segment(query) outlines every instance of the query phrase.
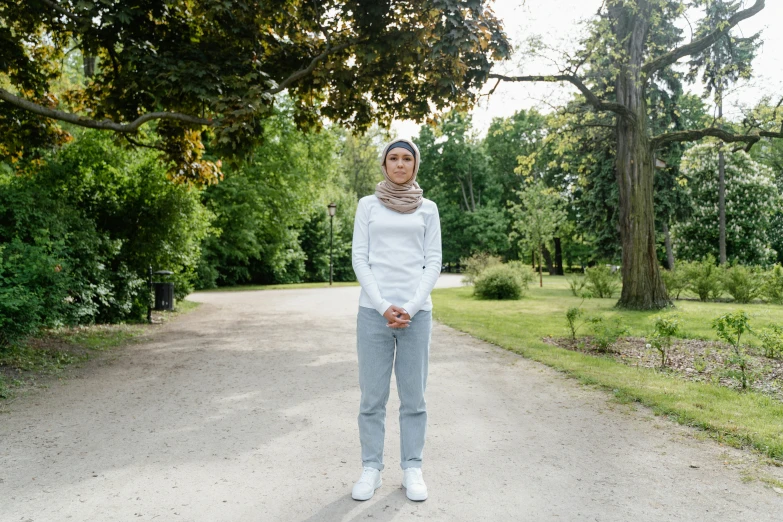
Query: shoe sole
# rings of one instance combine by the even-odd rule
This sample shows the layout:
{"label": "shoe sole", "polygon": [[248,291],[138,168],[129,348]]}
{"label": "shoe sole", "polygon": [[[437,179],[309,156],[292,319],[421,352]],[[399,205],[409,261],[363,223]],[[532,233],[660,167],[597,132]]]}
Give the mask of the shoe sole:
{"label": "shoe sole", "polygon": [[368,500],[374,496],[374,492],[382,486],[382,478],[377,485],[368,497],[364,498],[358,498],[352,495],[352,499],[359,501],[364,501]]}
{"label": "shoe sole", "polygon": [[406,496],[409,500],[419,502],[427,500],[428,496],[429,495],[426,495],[422,498],[413,498],[407,489],[404,483],[403,482],[402,486],[406,491]]}

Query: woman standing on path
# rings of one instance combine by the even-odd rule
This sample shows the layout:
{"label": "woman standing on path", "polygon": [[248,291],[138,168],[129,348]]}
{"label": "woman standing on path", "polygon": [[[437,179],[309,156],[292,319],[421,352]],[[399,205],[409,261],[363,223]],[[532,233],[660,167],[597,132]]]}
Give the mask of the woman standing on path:
{"label": "woman standing on path", "polygon": [[352,489],[352,497],[357,500],[368,500],[381,485],[386,409],[393,365],[400,402],[400,439],[403,486],[409,499],[422,502],[428,496],[421,470],[427,415],[424,394],[426,386],[432,319],[430,293],[439,277],[442,259],[440,221],[436,204],[425,198],[416,180],[420,159],[418,148],[410,140],[396,139],[386,146],[381,156],[381,166],[385,179],[377,185],[375,194],[361,199],[356,212],[352,252],[353,267],[362,288],[357,319],[357,344],[361,401],[358,419],[362,455],[363,473]]}

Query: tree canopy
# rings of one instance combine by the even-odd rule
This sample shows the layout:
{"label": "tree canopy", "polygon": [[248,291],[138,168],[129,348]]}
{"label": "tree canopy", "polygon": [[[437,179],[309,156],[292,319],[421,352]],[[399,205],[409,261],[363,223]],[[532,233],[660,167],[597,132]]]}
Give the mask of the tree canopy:
{"label": "tree canopy", "polygon": [[[0,0],[0,161],[13,162],[37,146],[50,144],[64,137],[53,120],[119,133],[131,142],[141,143],[145,137],[139,130],[147,123],[157,121],[157,137],[145,144],[160,149],[176,166],[175,175],[185,180],[212,181],[219,175],[219,163],[204,159],[202,139],[208,141],[217,156],[243,157],[263,138],[263,120],[269,116],[277,94],[286,90],[294,104],[296,123],[303,128],[318,127],[324,118],[363,130],[376,121],[387,123],[396,118],[424,119],[434,110],[469,103],[488,76],[493,59],[508,57],[510,45],[486,0],[270,0],[227,0],[219,2],[200,0],[139,0],[131,3],[112,0]],[[86,81],[59,93],[53,87],[61,76],[64,56],[74,52],[82,54]]]}

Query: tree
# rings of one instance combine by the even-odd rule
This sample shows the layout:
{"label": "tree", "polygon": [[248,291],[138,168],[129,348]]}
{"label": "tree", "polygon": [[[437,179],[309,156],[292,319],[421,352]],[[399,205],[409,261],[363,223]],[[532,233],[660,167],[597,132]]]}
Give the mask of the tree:
{"label": "tree", "polygon": [[[746,38],[738,38],[728,32],[713,45],[700,53],[692,56],[689,65],[688,77],[692,82],[701,70],[701,79],[705,86],[705,95],[713,94],[718,112],[717,117],[719,126],[723,117],[723,95],[732,83],[741,78],[749,79],[752,71],[751,64],[759,44],[759,33]],[[740,6],[739,2],[728,0],[699,0],[705,7],[705,15],[696,31],[696,37],[701,37],[714,31],[728,18],[739,10]],[[723,149],[720,147],[718,164],[719,194],[718,202],[719,216],[719,260],[722,265],[727,261],[726,243],[725,160]]]}
{"label": "tree", "polygon": [[670,301],[659,272],[656,249],[653,189],[654,173],[654,153],[668,143],[696,141],[708,136],[716,137],[726,142],[744,144],[748,149],[763,138],[783,138],[780,121],[749,122],[747,132],[734,133],[719,127],[711,126],[696,130],[668,130],[655,136],[650,136],[647,90],[650,80],[682,58],[697,55],[715,44],[740,22],[760,12],[765,4],[765,0],[757,0],[749,7],[733,14],[714,30],[686,44],[672,21],[683,12],[684,4],[671,0],[606,0],[581,51],[568,60],[566,67],[557,74],[511,76],[492,73],[489,77],[502,81],[537,82],[570,82],[581,92],[590,108],[601,113],[608,113],[614,120],[616,143],[615,171],[619,190],[619,220],[622,249],[622,265],[623,287],[618,306],[633,309],[654,309],[670,306]]}
{"label": "tree", "polygon": [[[318,128],[323,118],[363,130],[376,120],[387,124],[394,118],[424,119],[432,110],[470,103],[490,72],[491,60],[508,56],[509,43],[486,0],[323,0],[259,0],[139,0],[132,2],[69,0],[0,0],[0,141],[6,162],[50,140],[60,129],[52,120],[116,132],[129,142],[157,148],[176,165],[171,174],[183,180],[209,182],[219,178],[219,165],[202,157],[204,138],[218,157],[243,158],[263,139],[263,121],[270,116],[277,94],[287,91],[294,103],[299,128]],[[61,74],[62,57],[71,52],[81,52],[87,74],[85,84],[56,96],[52,87]],[[143,125],[156,121],[157,142],[144,142]],[[25,143],[15,136],[26,135]]]}
{"label": "tree", "polygon": [[539,181],[533,184],[528,185],[522,190],[516,192],[520,203],[511,203],[512,224],[513,230],[510,240],[516,241],[521,251],[534,253],[539,265],[539,272],[540,286],[543,286],[542,272],[543,250],[545,246],[551,246],[552,241],[560,228],[566,220],[566,213],[563,207],[562,198],[556,193],[545,186],[543,182]]}
{"label": "tree", "polygon": [[416,140],[421,153],[421,166],[417,180],[424,191],[425,196],[438,204],[443,232],[443,262],[453,263],[476,252],[502,253],[508,249],[508,218],[504,207],[505,198],[501,199],[500,186],[491,178],[486,153],[472,128],[468,114],[457,111],[452,111],[437,119],[433,126],[423,126]]}
{"label": "tree", "polygon": [[390,139],[388,131],[374,126],[364,134],[346,132],[342,141],[341,162],[343,177],[343,184],[346,190],[352,192],[358,199],[374,193],[376,184],[383,179],[379,163],[379,157],[385,143]]}
{"label": "tree", "polygon": [[[730,225],[726,230],[727,256],[729,261],[755,265],[769,265],[776,259],[776,253],[771,246],[774,215],[781,205],[781,198],[771,169],[754,161],[745,151],[729,152],[725,154],[726,178],[726,214]],[[718,172],[719,154],[715,143],[703,143],[690,148],[683,157],[682,173],[687,181],[686,190],[692,211],[688,218],[676,224],[673,229],[676,250],[679,256],[689,260],[697,260],[709,255],[714,256],[718,242],[718,231],[714,225],[718,218]]]}

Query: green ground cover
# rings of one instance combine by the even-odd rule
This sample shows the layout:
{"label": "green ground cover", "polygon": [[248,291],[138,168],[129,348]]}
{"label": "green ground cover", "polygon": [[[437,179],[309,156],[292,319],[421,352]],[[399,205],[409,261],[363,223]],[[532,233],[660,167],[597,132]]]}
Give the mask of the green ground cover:
{"label": "green ground cover", "polygon": [[[581,303],[587,314],[606,318],[617,317],[633,336],[646,336],[651,333],[653,318],[662,312],[619,311],[615,309],[616,298],[583,300],[572,295],[564,277],[549,277],[544,279],[544,288],[532,287],[526,297],[517,301],[483,301],[472,296],[472,288],[437,289],[433,293],[436,319],[448,325],[564,372],[584,383],[596,385],[610,391],[622,402],[638,402],[650,407],[658,414],[666,415],[679,422],[703,429],[714,438],[736,446],[751,447],[778,461],[783,461],[783,403],[769,396],[754,392],[741,392],[711,383],[688,382],[665,371],[624,365],[612,359],[557,347],[542,341],[545,336],[564,337],[570,336],[565,317],[566,310]],[[753,328],[766,327],[774,323],[783,324],[783,305],[717,303],[680,300],[676,302],[675,310],[680,320],[685,337],[712,340],[717,339],[709,324],[720,315],[740,309],[749,312]]]}
{"label": "green ground cover", "polygon": [[[149,325],[145,323],[103,324],[44,330],[38,335],[0,348],[0,400],[13,398],[20,391],[28,387],[42,384],[53,378],[57,378],[68,367],[94,358],[105,352],[132,341],[148,331]],[[196,308],[200,303],[185,300],[176,302],[176,310],[172,313],[155,313],[154,320],[163,321]]]}

